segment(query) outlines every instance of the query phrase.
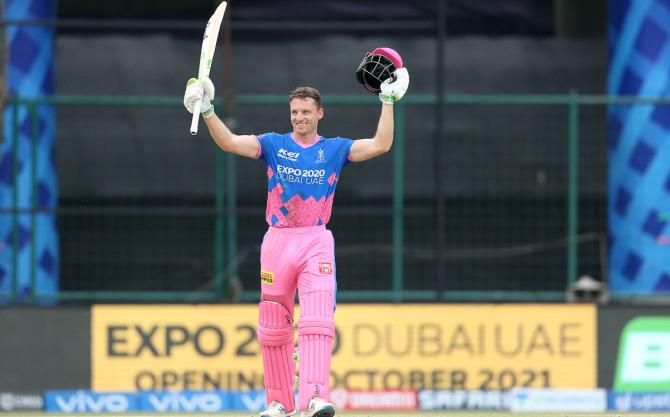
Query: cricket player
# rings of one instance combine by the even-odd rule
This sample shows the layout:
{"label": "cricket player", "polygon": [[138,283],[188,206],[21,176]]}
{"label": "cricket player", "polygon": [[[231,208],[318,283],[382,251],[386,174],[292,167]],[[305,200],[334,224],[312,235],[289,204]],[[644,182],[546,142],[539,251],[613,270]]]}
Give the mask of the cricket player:
{"label": "cricket player", "polygon": [[268,189],[266,220],[269,226],[261,245],[261,300],[259,304],[257,335],[261,347],[268,409],[260,413],[260,417],[285,417],[297,413],[293,384],[295,375],[294,350],[294,301],[297,288],[300,305],[300,318],[298,322],[298,348],[300,361],[299,402],[302,417],[331,417],[336,413],[329,399],[330,364],[335,325],[334,321],[336,278],[333,235],[326,227],[331,215],[333,200],[341,169],[349,163],[363,161],[390,151],[394,132],[393,103],[401,99],[408,88],[409,76],[396,52],[389,48],[376,48],[376,52],[381,53],[393,63],[388,78],[369,89],[378,91],[382,106],[375,135],[371,138],[352,140],[340,137],[328,138],[320,136],[317,130],[319,121],[325,116],[319,91],[310,87],[297,87],[289,96],[291,132],[282,134],[273,132],[257,135],[239,135],[232,132],[217,116],[212,105],[215,89],[210,79],[188,81],[184,98],[185,107],[192,113],[195,101],[203,98],[201,113],[213,139],[222,150],[246,157],[262,160],[267,167]]}

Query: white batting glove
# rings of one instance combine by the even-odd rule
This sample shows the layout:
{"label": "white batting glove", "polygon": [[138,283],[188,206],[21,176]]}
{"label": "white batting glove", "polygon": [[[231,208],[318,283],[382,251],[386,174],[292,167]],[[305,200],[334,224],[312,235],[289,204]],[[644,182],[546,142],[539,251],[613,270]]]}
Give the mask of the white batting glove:
{"label": "white batting glove", "polygon": [[207,76],[201,81],[195,78],[188,79],[184,97],[184,105],[189,112],[189,113],[193,113],[195,102],[202,98],[201,114],[204,118],[208,118],[212,116],[214,112],[214,108],[211,102],[213,100],[215,92],[215,88],[211,80]]}
{"label": "white batting glove", "polygon": [[394,73],[396,78],[395,81],[391,82],[391,78],[386,79],[380,86],[381,91],[379,94],[380,101],[385,104],[393,104],[401,99],[407,91],[409,83],[409,75],[406,68],[399,68]]}

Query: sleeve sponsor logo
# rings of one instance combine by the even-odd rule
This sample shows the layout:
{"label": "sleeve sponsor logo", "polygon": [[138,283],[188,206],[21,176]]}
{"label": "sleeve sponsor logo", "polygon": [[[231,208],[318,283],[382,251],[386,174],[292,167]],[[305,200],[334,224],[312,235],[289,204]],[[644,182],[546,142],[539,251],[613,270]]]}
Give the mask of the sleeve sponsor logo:
{"label": "sleeve sponsor logo", "polygon": [[273,272],[261,270],[260,276],[261,278],[261,282],[268,285],[273,285],[274,283],[274,276]]}
{"label": "sleeve sponsor logo", "polygon": [[322,274],[332,274],[333,272],[332,263],[330,262],[319,262],[319,272]]}

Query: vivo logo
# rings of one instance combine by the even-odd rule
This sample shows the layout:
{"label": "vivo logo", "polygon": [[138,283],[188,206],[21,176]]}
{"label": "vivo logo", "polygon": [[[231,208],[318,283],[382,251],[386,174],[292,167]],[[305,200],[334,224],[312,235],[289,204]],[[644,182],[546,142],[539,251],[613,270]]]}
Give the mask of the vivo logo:
{"label": "vivo logo", "polygon": [[66,413],[81,412],[93,412],[97,413],[104,412],[108,412],[117,413],[129,411],[129,402],[127,397],[121,394],[100,394],[102,395],[88,394],[83,391],[77,391],[72,395],[55,395],[55,401],[58,409]]}
{"label": "vivo logo", "polygon": [[258,395],[254,396],[246,394],[241,394],[241,400],[246,410],[255,411],[260,411],[264,409],[265,403],[265,395],[263,394]]}
{"label": "vivo logo", "polygon": [[192,412],[196,411],[201,412],[219,412],[223,410],[224,406],[222,399],[219,395],[212,393],[193,394],[193,395],[174,393],[176,394],[151,394],[147,397],[154,411],[163,412],[174,412],[179,411]]}

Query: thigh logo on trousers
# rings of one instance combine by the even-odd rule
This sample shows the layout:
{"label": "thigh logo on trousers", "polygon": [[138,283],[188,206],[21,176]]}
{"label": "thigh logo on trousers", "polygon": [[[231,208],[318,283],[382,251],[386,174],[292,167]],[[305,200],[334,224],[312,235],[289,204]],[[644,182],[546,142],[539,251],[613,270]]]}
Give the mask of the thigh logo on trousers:
{"label": "thigh logo on trousers", "polygon": [[274,276],[273,272],[261,270],[260,274],[261,282],[268,285],[273,285],[274,283]]}
{"label": "thigh logo on trousers", "polygon": [[318,264],[319,269],[319,273],[324,274],[332,274],[333,272],[332,263],[330,262],[320,261]]}

